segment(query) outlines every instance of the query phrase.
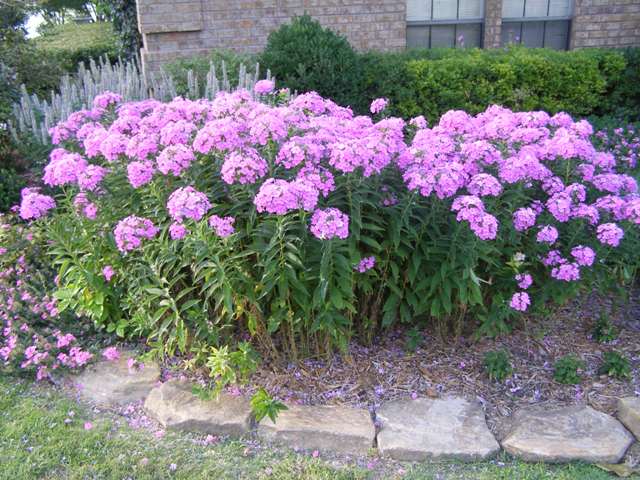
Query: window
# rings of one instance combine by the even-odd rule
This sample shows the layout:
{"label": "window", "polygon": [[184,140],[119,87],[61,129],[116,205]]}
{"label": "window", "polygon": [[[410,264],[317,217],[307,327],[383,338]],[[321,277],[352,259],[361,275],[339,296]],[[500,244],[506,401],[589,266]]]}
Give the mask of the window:
{"label": "window", "polygon": [[408,0],[407,7],[407,47],[412,48],[462,47],[480,47],[482,43],[482,23],[484,15],[484,0]]}
{"label": "window", "polygon": [[504,0],[502,10],[502,44],[518,43],[529,47],[538,48],[544,47],[562,50],[568,48],[569,35],[572,6],[571,0]]}

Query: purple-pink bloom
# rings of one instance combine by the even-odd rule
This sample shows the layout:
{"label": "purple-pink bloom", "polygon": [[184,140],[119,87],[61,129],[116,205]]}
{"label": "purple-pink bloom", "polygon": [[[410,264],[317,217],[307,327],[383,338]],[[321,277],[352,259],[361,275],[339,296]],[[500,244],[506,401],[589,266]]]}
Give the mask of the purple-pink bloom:
{"label": "purple-pink bloom", "polygon": [[116,347],[112,346],[107,348],[103,351],[103,357],[110,361],[115,361],[119,359],[120,357],[120,353],[117,349]]}
{"label": "purple-pink bloom", "polygon": [[589,247],[580,245],[575,247],[571,249],[571,254],[575,259],[577,264],[581,266],[592,266],[595,260],[596,256],[594,250]]}
{"label": "purple-pink bloom", "polygon": [[596,232],[597,238],[602,244],[617,247],[624,236],[624,231],[614,223],[606,223],[598,226]]}
{"label": "purple-pink bloom", "polygon": [[235,218],[230,216],[225,217],[221,217],[215,214],[210,216],[208,222],[209,226],[215,230],[217,235],[222,238],[225,238],[231,235],[235,232],[234,224],[235,222]]}
{"label": "purple-pink bloom", "polygon": [[272,92],[275,88],[275,82],[271,80],[265,79],[264,80],[260,80],[255,84],[254,88],[254,92],[259,95],[265,95]]}
{"label": "purple-pink bloom", "polygon": [[134,250],[140,247],[143,239],[152,239],[159,231],[149,219],[138,217],[133,215],[119,221],[114,231],[114,235],[118,249],[124,253]]}
{"label": "purple-pink bloom", "polygon": [[551,276],[556,279],[568,282],[572,281],[576,281],[580,279],[580,271],[578,263],[566,263],[555,267],[552,269]]}
{"label": "purple-pink bloom", "polygon": [[346,239],[349,234],[349,219],[348,215],[335,208],[329,208],[325,209],[318,209],[312,214],[310,230],[314,236],[322,240],[326,240],[335,238]]}
{"label": "purple-pink bloom", "polygon": [[190,186],[176,189],[170,196],[167,203],[167,208],[172,219],[180,223],[184,218],[189,218],[198,221],[202,219],[207,212],[212,206],[205,194],[196,190]]}
{"label": "purple-pink bloom", "polygon": [[22,198],[19,210],[19,214],[22,219],[29,220],[34,220],[40,218],[56,206],[55,200],[51,197],[38,193],[38,189],[28,188],[24,188],[21,193]]}
{"label": "purple-pink bloom", "polygon": [[370,256],[362,259],[355,268],[358,272],[363,273],[373,268],[374,268],[376,261],[374,256]]}
{"label": "purple-pink bloom", "polygon": [[376,114],[381,112],[381,111],[385,110],[388,104],[388,99],[384,98],[378,98],[374,100],[373,100],[370,106],[370,111],[372,114]]}
{"label": "purple-pink bloom", "polygon": [[555,243],[559,235],[557,230],[554,226],[546,225],[541,227],[537,234],[536,239],[540,243],[546,243],[551,244]]}
{"label": "purple-pink bloom", "polygon": [[515,279],[518,284],[519,288],[520,288],[524,290],[528,289],[532,284],[533,283],[533,279],[531,275],[526,273],[524,274],[516,274]]}
{"label": "purple-pink bloom", "polygon": [[111,265],[106,265],[102,270],[103,277],[104,277],[107,282],[110,282],[112,278],[115,274],[115,271]]}
{"label": "purple-pink bloom", "polygon": [[178,222],[174,222],[170,225],[169,230],[170,236],[172,240],[178,240],[183,239],[187,235],[188,231],[186,227],[182,223]]}
{"label": "purple-pink bloom", "polygon": [[510,301],[510,307],[515,310],[523,312],[527,310],[530,305],[530,298],[527,292],[518,292],[513,295]]}

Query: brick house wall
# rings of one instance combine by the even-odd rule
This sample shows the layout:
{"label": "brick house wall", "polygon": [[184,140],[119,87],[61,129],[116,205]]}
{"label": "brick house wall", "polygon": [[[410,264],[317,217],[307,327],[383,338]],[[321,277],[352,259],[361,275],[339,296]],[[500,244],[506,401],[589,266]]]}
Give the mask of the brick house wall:
{"label": "brick house wall", "polygon": [[575,0],[574,11],[574,18],[572,23],[571,48],[594,47],[617,47],[636,46],[640,45],[640,1],[634,0]]}
{"label": "brick house wall", "polygon": [[355,48],[362,50],[402,50],[406,44],[406,1],[398,0],[138,0],[138,21],[143,40],[142,58],[146,69],[157,70],[162,64],[181,56],[187,56],[205,53],[212,49],[221,48],[250,53],[259,52],[266,43],[268,34],[296,15],[307,13],[324,25],[344,34]]}
{"label": "brick house wall", "polygon": [[[406,16],[408,0],[137,0],[138,21],[144,44],[141,54],[145,71],[157,71],[163,64],[179,57],[204,54],[213,49],[221,48],[250,53],[257,53],[264,47],[269,33],[296,15],[307,13],[324,25],[344,34],[356,49],[395,51],[406,48],[407,27]],[[574,0],[574,4],[569,41],[569,48],[636,46],[640,45],[640,0]],[[502,0],[484,0],[483,42],[485,48],[501,47],[502,17]]]}

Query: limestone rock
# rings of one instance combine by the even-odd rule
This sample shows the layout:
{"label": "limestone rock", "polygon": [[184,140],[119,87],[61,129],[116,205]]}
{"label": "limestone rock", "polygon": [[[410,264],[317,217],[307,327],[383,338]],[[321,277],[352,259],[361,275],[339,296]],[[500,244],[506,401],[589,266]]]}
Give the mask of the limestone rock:
{"label": "limestone rock", "polygon": [[149,394],[144,405],[146,411],[168,429],[187,431],[194,431],[216,435],[242,436],[250,431],[252,420],[251,408],[249,403],[246,399],[229,395],[223,392],[217,399],[203,400],[192,392],[192,384],[175,380],[171,380],[152,390]]}
{"label": "limestone rock", "polygon": [[427,459],[437,459],[450,458],[467,461],[483,459],[495,454],[499,450],[499,446],[486,424],[485,416],[480,404],[460,398],[451,397],[440,399],[397,400],[386,404],[377,412],[377,419],[381,424],[381,429],[378,435],[378,448],[382,454],[398,460],[413,461],[423,461]]}
{"label": "limestone rock", "polygon": [[626,397],[618,400],[617,415],[618,419],[634,434],[636,438],[640,439],[640,398],[636,397]]}
{"label": "limestone rock", "polygon": [[86,400],[103,405],[121,405],[137,401],[143,400],[155,385],[160,376],[160,367],[154,362],[144,362],[141,367],[137,366],[131,369],[128,368],[127,361],[132,357],[132,353],[121,353],[120,359],[114,361],[104,360],[88,367],[74,379],[79,389],[80,395]]}
{"label": "limestone rock", "polygon": [[503,448],[509,453],[528,461],[560,462],[579,461],[594,463],[615,463],[619,462],[633,441],[632,437],[622,425],[612,417],[587,406],[570,406],[551,409],[529,408],[516,413],[511,431],[502,443]]}
{"label": "limestone rock", "polygon": [[372,446],[375,438],[375,428],[368,411],[364,410],[338,406],[304,406],[294,405],[285,410],[280,412],[275,423],[268,418],[263,419],[260,423],[258,429],[258,436],[262,439],[284,444],[293,447],[312,450],[328,451],[350,455],[365,455]]}

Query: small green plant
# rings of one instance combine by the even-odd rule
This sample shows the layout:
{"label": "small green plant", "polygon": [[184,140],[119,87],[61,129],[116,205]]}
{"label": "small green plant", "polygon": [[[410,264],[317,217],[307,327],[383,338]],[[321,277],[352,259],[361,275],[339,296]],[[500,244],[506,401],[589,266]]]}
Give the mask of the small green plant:
{"label": "small green plant", "polygon": [[593,339],[599,343],[604,343],[612,341],[617,338],[618,333],[615,327],[612,323],[609,317],[601,314],[598,320],[595,325],[592,333]]}
{"label": "small green plant", "polygon": [[578,384],[581,380],[578,370],[585,368],[585,363],[579,359],[574,355],[567,355],[557,360],[554,365],[554,372],[553,376],[555,381],[564,384]]}
{"label": "small green plant", "polygon": [[280,412],[288,408],[281,402],[271,397],[264,388],[260,388],[252,397],[250,401],[253,413],[257,422],[268,416],[271,420],[275,423],[277,417]]}
{"label": "small green plant", "polygon": [[512,374],[512,368],[509,359],[508,353],[503,350],[499,351],[491,351],[486,353],[484,359],[484,366],[490,379],[501,382]]}
{"label": "small green plant", "polygon": [[252,348],[248,342],[240,342],[237,347],[237,351],[229,351],[228,345],[218,348],[212,347],[206,365],[210,371],[210,377],[215,378],[215,386],[214,390],[216,397],[227,385],[239,383],[246,383],[250,375],[256,370],[259,359],[258,355]]}
{"label": "small green plant", "polygon": [[629,360],[618,352],[613,351],[604,353],[603,358],[603,363],[598,372],[621,380],[624,379],[629,379],[631,376],[631,368]]}
{"label": "small green plant", "polygon": [[416,351],[423,341],[423,337],[421,333],[418,328],[413,328],[406,332],[405,346],[406,350],[412,353]]}

